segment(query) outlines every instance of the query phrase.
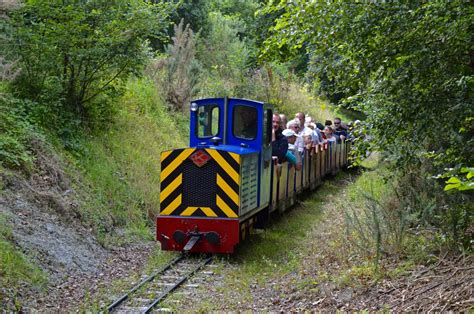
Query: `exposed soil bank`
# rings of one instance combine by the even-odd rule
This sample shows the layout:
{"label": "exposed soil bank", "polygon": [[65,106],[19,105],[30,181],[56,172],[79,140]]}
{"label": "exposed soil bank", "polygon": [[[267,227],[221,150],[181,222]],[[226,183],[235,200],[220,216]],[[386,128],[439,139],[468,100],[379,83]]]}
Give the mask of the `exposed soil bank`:
{"label": "exposed soil bank", "polygon": [[82,196],[75,190],[71,177],[64,173],[65,168],[58,157],[47,151],[41,142],[33,143],[37,157],[34,165],[35,170],[32,174],[28,174],[12,171],[1,173],[0,214],[5,218],[6,226],[11,232],[13,243],[26,257],[29,261],[38,266],[47,275],[48,283],[47,288],[33,287],[23,283],[14,290],[10,287],[0,287],[0,307],[5,310],[42,311],[79,309],[80,305],[92,299],[100,289],[105,289],[112,279],[125,277],[137,271],[146,263],[149,253],[156,244],[151,242],[120,248],[105,248],[95,238],[91,229],[83,225],[79,208]]}

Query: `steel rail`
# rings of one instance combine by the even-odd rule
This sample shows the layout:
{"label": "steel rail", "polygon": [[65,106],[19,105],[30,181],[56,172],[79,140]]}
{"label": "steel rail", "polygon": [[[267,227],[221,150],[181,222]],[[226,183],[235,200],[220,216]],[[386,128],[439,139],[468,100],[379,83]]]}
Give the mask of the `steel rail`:
{"label": "steel rail", "polygon": [[165,291],[157,298],[142,312],[143,314],[148,313],[158,304],[164,299],[172,292],[180,286],[188,279],[203,267],[211,262],[214,256],[210,256],[203,262],[196,267],[177,282],[172,286]]}
{"label": "steel rail", "polygon": [[129,296],[141,287],[146,283],[152,281],[156,276],[161,274],[172,267],[172,266],[176,264],[184,258],[185,257],[184,253],[176,258],[159,270],[144,279],[130,290],[115,301],[107,307],[106,311],[110,313],[122,303],[129,298]]}

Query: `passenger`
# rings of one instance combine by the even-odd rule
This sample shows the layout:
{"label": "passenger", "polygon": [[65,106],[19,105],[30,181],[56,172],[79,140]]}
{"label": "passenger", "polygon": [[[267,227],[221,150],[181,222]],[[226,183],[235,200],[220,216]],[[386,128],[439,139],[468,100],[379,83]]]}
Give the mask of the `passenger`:
{"label": "passenger", "polygon": [[290,120],[287,124],[287,129],[291,129],[292,130],[298,135],[299,135],[296,139],[296,141],[295,146],[297,147],[298,153],[299,151],[301,155],[302,154],[304,150],[304,144],[305,146],[304,140],[300,131],[301,130],[300,125],[300,121],[297,119],[293,119],[295,120]]}
{"label": "passenger", "polygon": [[305,130],[302,135],[304,144],[306,150],[310,151],[312,149],[313,143],[313,132],[310,128],[306,128],[306,132]]}
{"label": "passenger", "polygon": [[306,121],[305,114],[302,112],[298,112],[295,116],[298,121],[299,121],[300,127],[299,135],[301,135],[305,132],[307,132],[308,128],[304,126]]}
{"label": "passenger", "polygon": [[326,120],[325,122],[325,126],[332,126],[332,121],[330,120]]}
{"label": "passenger", "polygon": [[337,117],[334,120],[334,124],[335,128],[334,130],[334,134],[336,137],[337,142],[339,143],[343,141],[347,138],[347,130],[343,128],[341,119]]}
{"label": "passenger", "polygon": [[281,123],[280,126],[282,129],[282,130],[285,129],[286,126],[288,121],[286,115],[284,114],[280,114]]}
{"label": "passenger", "polygon": [[325,142],[336,142],[336,138],[333,133],[333,128],[331,126],[327,126],[324,128],[324,132]]}
{"label": "passenger", "polygon": [[286,160],[285,156],[288,149],[288,142],[286,137],[282,134],[282,130],[280,126],[281,124],[281,119],[279,114],[274,113],[272,120],[272,155],[278,157],[278,163],[281,164]]}
{"label": "passenger", "polygon": [[301,155],[297,150],[295,144],[296,141],[299,136],[294,130],[290,129],[286,129],[281,133],[287,138],[288,142],[288,147],[287,158],[289,162],[295,166],[295,170],[301,170],[302,166],[302,160]]}
{"label": "passenger", "polygon": [[316,145],[323,142],[323,140],[321,132],[317,126],[314,122],[311,122],[306,126],[312,130],[312,139],[313,145]]}

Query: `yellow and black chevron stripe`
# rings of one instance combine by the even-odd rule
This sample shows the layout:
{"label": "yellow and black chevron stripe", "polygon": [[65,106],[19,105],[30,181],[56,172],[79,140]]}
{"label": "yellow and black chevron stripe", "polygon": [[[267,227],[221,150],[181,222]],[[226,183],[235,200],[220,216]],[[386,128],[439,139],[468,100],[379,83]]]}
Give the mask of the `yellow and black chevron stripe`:
{"label": "yellow and black chevron stripe", "polygon": [[185,148],[162,152],[161,157],[161,172],[160,215],[173,216],[213,217],[238,218],[240,203],[240,155],[233,153],[213,149]]}

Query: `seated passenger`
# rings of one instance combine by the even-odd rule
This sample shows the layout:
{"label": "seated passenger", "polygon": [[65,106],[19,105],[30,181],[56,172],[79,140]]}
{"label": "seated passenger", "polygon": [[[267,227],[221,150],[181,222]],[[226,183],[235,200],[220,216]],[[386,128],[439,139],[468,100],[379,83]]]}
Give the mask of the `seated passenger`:
{"label": "seated passenger", "polygon": [[[307,125],[307,126],[310,130],[311,128],[311,137],[313,146],[314,146],[322,142],[322,137],[321,133],[314,122],[312,122]],[[321,136],[321,140],[320,138]]]}
{"label": "seated passenger", "polygon": [[333,133],[333,128],[330,126],[326,126],[324,129],[325,144],[327,142],[336,142],[336,138]]}
{"label": "seated passenger", "polygon": [[[306,117],[304,113],[302,112],[300,112],[296,114],[295,119],[296,120],[300,122],[300,129],[298,134],[302,136],[303,136],[303,133],[308,132],[308,127],[305,125],[306,121]],[[311,117],[308,118],[311,120]]]}
{"label": "seated passenger", "polygon": [[316,122],[315,124],[315,128],[314,130],[318,137],[319,141],[319,143],[323,143],[323,136],[324,124],[323,126],[320,122]]}
{"label": "seated passenger", "polygon": [[288,147],[287,158],[290,163],[294,165],[295,165],[295,170],[301,170],[302,166],[302,160],[301,155],[297,150],[295,143],[298,137],[299,137],[294,130],[288,129],[286,129],[281,133],[287,138],[288,142]]}
{"label": "seated passenger", "polygon": [[304,144],[306,150],[311,150],[313,145],[313,132],[310,128],[306,128],[302,135]]}
{"label": "seated passenger", "polygon": [[293,119],[295,120],[290,120],[287,124],[287,129],[289,129],[293,130],[296,134],[301,135],[296,138],[295,146],[296,146],[298,151],[302,154],[304,150],[304,144],[305,146],[304,140],[300,131],[301,131],[300,122],[298,119]]}
{"label": "seated passenger", "polygon": [[282,134],[282,130],[280,127],[281,123],[281,119],[278,114],[274,114],[272,120],[272,156],[278,157],[278,162],[279,164],[283,163],[286,159],[285,155],[288,149],[288,142],[286,137]]}
{"label": "seated passenger", "polygon": [[347,130],[343,127],[342,122],[340,118],[336,117],[334,120],[334,124],[335,128],[334,130],[334,134],[336,137],[337,142],[339,143],[343,141],[347,138]]}

